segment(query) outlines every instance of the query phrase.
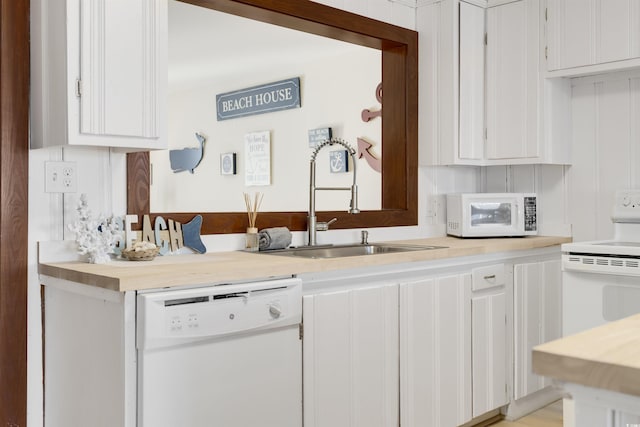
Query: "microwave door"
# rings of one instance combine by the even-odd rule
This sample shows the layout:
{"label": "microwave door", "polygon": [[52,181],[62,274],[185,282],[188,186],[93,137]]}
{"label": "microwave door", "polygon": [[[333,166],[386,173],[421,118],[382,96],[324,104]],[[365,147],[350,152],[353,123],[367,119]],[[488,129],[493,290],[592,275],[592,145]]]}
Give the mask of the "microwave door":
{"label": "microwave door", "polygon": [[517,233],[519,216],[517,202],[506,200],[498,201],[478,200],[469,202],[470,216],[469,227],[473,234],[478,235],[496,235],[513,234]]}

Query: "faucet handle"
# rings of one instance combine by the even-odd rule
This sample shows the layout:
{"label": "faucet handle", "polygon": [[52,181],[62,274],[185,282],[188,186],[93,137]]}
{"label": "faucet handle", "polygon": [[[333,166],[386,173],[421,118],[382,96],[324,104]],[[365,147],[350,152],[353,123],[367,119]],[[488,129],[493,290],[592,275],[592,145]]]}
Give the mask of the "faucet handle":
{"label": "faucet handle", "polygon": [[327,222],[317,222],[316,225],[316,230],[319,231],[328,231],[331,224],[337,221],[337,218],[334,218]]}

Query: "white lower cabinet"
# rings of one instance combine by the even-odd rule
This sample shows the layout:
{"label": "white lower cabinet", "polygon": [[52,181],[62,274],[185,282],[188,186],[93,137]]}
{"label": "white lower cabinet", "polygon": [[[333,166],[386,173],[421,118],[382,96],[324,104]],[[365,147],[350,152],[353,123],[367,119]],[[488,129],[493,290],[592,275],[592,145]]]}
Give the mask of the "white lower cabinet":
{"label": "white lower cabinet", "polygon": [[471,336],[470,305],[471,275],[467,273],[425,279],[400,285],[400,393],[402,426],[417,427],[428,426],[453,427],[471,421]]}
{"label": "white lower cabinet", "polygon": [[[304,335],[303,339],[304,427],[392,427],[456,427],[500,409],[543,388],[548,383],[531,373],[531,347],[560,335],[560,259],[556,248],[538,255],[499,259],[407,272],[390,269],[379,274],[350,272],[348,276],[325,279],[313,277],[308,285],[316,290],[303,297]],[[537,405],[524,399],[520,405]]]}
{"label": "white lower cabinet", "polygon": [[471,302],[472,322],[473,398],[473,418],[508,404],[507,385],[507,374],[508,366],[506,358],[507,354],[506,342],[507,338],[506,329],[506,300],[504,288],[496,293],[472,298]]}
{"label": "white lower cabinet", "polygon": [[616,411],[614,420],[615,418],[614,427],[628,427],[636,425],[640,425],[640,409],[633,414],[621,411]]}
{"label": "white lower cabinet", "polygon": [[[598,388],[594,388],[572,383],[564,383],[563,388],[573,399],[565,399],[563,410],[565,415],[564,426],[571,427],[635,427],[640,425],[640,397]],[[566,417],[567,413],[571,416]]]}
{"label": "white lower cabinet", "polygon": [[507,284],[504,263],[476,268],[473,272],[473,280],[471,302],[472,395],[472,414],[474,418],[508,404],[508,371],[510,364],[507,363],[507,345],[508,341],[506,288]]}
{"label": "white lower cabinet", "polygon": [[398,284],[324,293],[303,297],[304,337],[303,341],[304,427],[387,427],[398,426],[399,331],[398,324]]}
{"label": "white lower cabinet", "polygon": [[491,287],[477,287],[477,277],[474,273],[473,292],[471,299],[471,336],[473,384],[472,392],[473,398],[473,417],[479,416],[509,403],[507,382],[509,365],[507,361],[507,308],[506,285],[504,278],[504,265],[500,264],[496,266],[483,267],[480,279],[491,282]]}
{"label": "white lower cabinet", "polygon": [[303,345],[304,427],[345,426],[426,426],[455,427],[471,420],[471,274],[466,273],[427,277],[398,284],[388,284],[351,290],[324,292],[303,297],[304,334]]}
{"label": "white lower cabinet", "polygon": [[559,259],[550,261],[526,263],[514,265],[514,351],[515,362],[514,383],[514,398],[519,399],[542,389],[550,384],[550,380],[532,373],[531,351],[534,346],[561,337],[561,309],[562,305],[561,272],[561,264]]}

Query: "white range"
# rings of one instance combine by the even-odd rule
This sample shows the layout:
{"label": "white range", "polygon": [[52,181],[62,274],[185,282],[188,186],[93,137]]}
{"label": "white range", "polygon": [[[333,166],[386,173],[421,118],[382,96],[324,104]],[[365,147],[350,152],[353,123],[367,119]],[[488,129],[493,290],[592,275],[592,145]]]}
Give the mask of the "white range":
{"label": "white range", "polygon": [[602,241],[576,242],[562,245],[563,290],[563,335],[568,335],[598,326],[610,321],[617,320],[640,312],[640,190],[623,190],[616,193],[612,219],[614,226],[614,235],[612,239]]}

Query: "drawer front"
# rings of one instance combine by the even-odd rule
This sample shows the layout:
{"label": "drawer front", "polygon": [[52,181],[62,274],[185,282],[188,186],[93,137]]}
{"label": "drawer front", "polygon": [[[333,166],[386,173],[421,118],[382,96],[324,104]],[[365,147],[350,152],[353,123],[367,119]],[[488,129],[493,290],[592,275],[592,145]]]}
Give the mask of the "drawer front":
{"label": "drawer front", "polygon": [[497,264],[483,267],[479,267],[472,270],[472,291],[476,291],[505,285],[505,264]]}

